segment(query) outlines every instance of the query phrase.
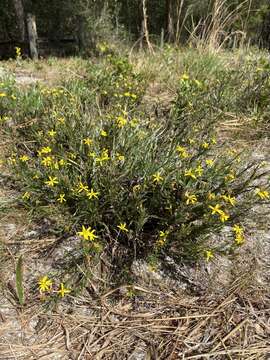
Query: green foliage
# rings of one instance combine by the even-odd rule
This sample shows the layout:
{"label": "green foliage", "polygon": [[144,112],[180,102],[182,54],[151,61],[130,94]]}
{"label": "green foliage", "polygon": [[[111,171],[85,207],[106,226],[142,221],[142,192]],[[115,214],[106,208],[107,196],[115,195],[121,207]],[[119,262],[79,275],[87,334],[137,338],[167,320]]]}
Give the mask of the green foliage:
{"label": "green foliage", "polygon": [[24,304],[24,297],[23,278],[23,259],[21,255],[18,259],[16,267],[16,284],[17,294],[19,301],[20,305],[23,306]]}

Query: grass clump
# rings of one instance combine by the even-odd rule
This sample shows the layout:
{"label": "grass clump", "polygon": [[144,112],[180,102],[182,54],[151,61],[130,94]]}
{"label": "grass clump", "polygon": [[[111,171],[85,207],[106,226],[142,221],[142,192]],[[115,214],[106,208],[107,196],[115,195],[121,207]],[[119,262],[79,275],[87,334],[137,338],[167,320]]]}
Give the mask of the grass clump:
{"label": "grass clump", "polygon": [[[185,261],[194,262],[203,257],[208,261],[216,254],[230,254],[245,241],[245,218],[248,210],[257,202],[267,201],[269,197],[267,184],[262,184],[259,189],[255,183],[263,175],[263,164],[257,164],[216,140],[214,130],[215,116],[219,95],[213,100],[209,94],[211,87],[205,82],[182,75],[168,120],[150,116],[141,104],[147,84],[142,74],[136,72],[126,59],[108,54],[98,65],[88,64],[84,79],[70,80],[55,89],[38,85],[19,92],[14,85],[11,93],[7,94],[1,117],[12,117],[12,126],[3,121],[4,132],[13,136],[13,146],[6,160],[16,185],[21,193],[19,203],[40,217],[48,216],[56,219],[56,230],[60,234],[77,235],[74,240],[81,243],[80,251],[75,254],[71,261],[72,265],[89,266],[88,258],[97,259],[102,252],[110,257],[116,272],[126,271],[135,259],[141,258],[148,259],[153,263],[159,259],[165,266],[169,258],[178,263]],[[227,236],[217,243],[213,239],[223,231],[225,225],[227,230]],[[70,263],[64,270],[71,273]]]}

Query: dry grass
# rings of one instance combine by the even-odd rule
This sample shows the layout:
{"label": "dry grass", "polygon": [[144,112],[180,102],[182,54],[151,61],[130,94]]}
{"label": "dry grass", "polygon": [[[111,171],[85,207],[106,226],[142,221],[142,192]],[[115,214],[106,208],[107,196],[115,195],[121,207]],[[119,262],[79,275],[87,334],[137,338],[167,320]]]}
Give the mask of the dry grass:
{"label": "dry grass", "polygon": [[[214,298],[210,294],[199,297],[193,297],[182,294],[159,292],[155,289],[133,286],[138,295],[131,300],[122,295],[128,288],[124,286],[94,299],[86,296],[71,299],[51,313],[46,313],[37,305],[33,308],[23,310],[17,315],[17,319],[2,316],[0,351],[3,359],[150,359],[266,359],[270,351],[270,343],[269,300],[263,289],[256,288],[256,297],[251,288],[249,294],[241,289],[241,282],[224,293],[222,297]],[[22,335],[18,338],[18,329]]]}

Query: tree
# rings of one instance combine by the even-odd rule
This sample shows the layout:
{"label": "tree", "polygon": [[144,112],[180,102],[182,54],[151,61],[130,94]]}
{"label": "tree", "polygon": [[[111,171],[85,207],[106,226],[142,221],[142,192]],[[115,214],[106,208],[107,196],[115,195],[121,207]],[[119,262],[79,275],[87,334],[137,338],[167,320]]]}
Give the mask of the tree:
{"label": "tree", "polygon": [[19,40],[23,42],[24,40],[25,42],[25,22],[24,7],[23,0],[13,0],[13,4],[15,11],[18,29],[19,35]]}

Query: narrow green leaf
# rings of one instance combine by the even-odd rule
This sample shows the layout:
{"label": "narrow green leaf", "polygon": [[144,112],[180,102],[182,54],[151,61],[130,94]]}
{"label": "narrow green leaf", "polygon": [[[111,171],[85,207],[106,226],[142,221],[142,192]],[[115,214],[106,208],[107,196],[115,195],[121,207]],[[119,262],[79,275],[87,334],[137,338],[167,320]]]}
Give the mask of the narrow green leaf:
{"label": "narrow green leaf", "polygon": [[18,299],[21,306],[24,304],[24,298],[23,279],[23,261],[22,256],[20,256],[17,263],[16,270],[16,287]]}

